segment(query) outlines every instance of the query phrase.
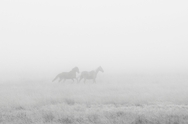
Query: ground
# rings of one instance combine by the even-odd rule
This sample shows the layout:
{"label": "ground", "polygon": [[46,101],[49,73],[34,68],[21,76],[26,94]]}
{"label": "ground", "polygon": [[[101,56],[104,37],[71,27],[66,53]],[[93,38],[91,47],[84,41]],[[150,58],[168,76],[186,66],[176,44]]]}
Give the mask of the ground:
{"label": "ground", "polygon": [[188,84],[188,80],[186,76],[181,77],[177,76],[160,77],[142,76],[135,75],[129,77],[114,79],[110,79],[106,80],[98,78],[97,83],[90,81],[83,83],[72,82],[71,80],[64,83],[54,82],[47,80],[31,80],[9,81],[2,81],[0,84],[0,123],[5,124],[21,123],[27,124],[34,123],[39,124],[43,123],[56,124],[62,123],[63,124],[188,124],[188,101],[187,96],[188,92],[187,88]]}

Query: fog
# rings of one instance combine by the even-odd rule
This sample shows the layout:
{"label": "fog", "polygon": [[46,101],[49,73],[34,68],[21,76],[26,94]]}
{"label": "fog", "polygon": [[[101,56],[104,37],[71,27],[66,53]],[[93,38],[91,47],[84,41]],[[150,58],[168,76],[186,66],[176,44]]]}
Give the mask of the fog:
{"label": "fog", "polygon": [[188,11],[188,0],[96,0],[92,1],[86,0],[0,0],[0,123],[6,124],[15,123],[25,123],[30,124],[37,123],[60,124],[58,123],[69,124],[115,124],[183,124],[188,123],[188,89]]}
{"label": "fog", "polygon": [[0,54],[1,58],[0,63],[0,69],[1,75],[15,74],[21,76],[42,73],[47,74],[54,74],[65,71],[69,71],[75,66],[79,67],[80,71],[97,69],[96,68],[101,65],[106,73],[119,72],[133,73],[142,72],[187,72],[188,68],[188,41],[187,43],[188,37],[188,11],[187,6],[188,2],[185,0],[178,1],[172,0],[137,0],[129,1],[117,0],[119,1],[105,0],[88,1],[84,0],[78,1],[74,0],[68,1],[55,0],[57,1],[43,0],[34,0],[30,1],[20,0],[0,0],[0,35]]}

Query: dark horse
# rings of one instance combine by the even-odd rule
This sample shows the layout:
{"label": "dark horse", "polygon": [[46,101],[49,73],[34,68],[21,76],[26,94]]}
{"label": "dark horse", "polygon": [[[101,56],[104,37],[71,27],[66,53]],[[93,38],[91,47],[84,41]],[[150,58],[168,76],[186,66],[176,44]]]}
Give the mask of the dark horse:
{"label": "dark horse", "polygon": [[89,72],[87,71],[83,71],[80,76],[79,83],[84,77],[84,81],[85,83],[86,79],[93,79],[93,82],[96,82],[96,80],[95,80],[99,71],[104,72],[104,71],[100,65],[96,70],[93,70]]}
{"label": "dark horse", "polygon": [[74,67],[70,72],[63,72],[59,74],[54,78],[52,82],[56,80],[58,78],[60,78],[59,82],[63,79],[64,79],[63,83],[64,81],[65,83],[66,79],[72,79],[74,83],[74,79],[76,79],[78,81],[76,77],[76,72],[79,73],[79,71],[78,67]]}

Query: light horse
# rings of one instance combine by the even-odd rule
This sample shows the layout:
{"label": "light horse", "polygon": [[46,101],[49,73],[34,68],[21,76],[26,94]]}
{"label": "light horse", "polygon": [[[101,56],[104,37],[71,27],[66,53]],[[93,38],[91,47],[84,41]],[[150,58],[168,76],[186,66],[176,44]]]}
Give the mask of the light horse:
{"label": "light horse", "polygon": [[72,79],[74,83],[74,79],[76,79],[78,81],[76,77],[76,73],[79,73],[79,71],[78,67],[74,67],[70,72],[63,72],[59,74],[54,78],[52,82],[56,80],[58,78],[59,78],[59,82],[63,79],[64,79],[63,83],[64,81],[65,83],[66,79]]}
{"label": "light horse", "polygon": [[100,65],[96,70],[93,70],[89,72],[87,71],[83,71],[80,76],[79,83],[84,77],[84,81],[85,83],[86,79],[93,79],[93,82],[96,82],[96,80],[95,80],[99,71],[104,72],[104,71]]}

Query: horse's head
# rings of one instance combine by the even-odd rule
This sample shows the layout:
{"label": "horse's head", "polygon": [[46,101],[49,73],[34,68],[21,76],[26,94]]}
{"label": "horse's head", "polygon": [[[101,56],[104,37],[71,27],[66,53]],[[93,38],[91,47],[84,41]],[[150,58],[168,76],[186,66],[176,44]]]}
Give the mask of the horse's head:
{"label": "horse's head", "polygon": [[97,70],[103,72],[104,72],[103,68],[100,66],[99,66]]}
{"label": "horse's head", "polygon": [[79,68],[77,67],[75,67],[71,70],[76,72],[79,73]]}

